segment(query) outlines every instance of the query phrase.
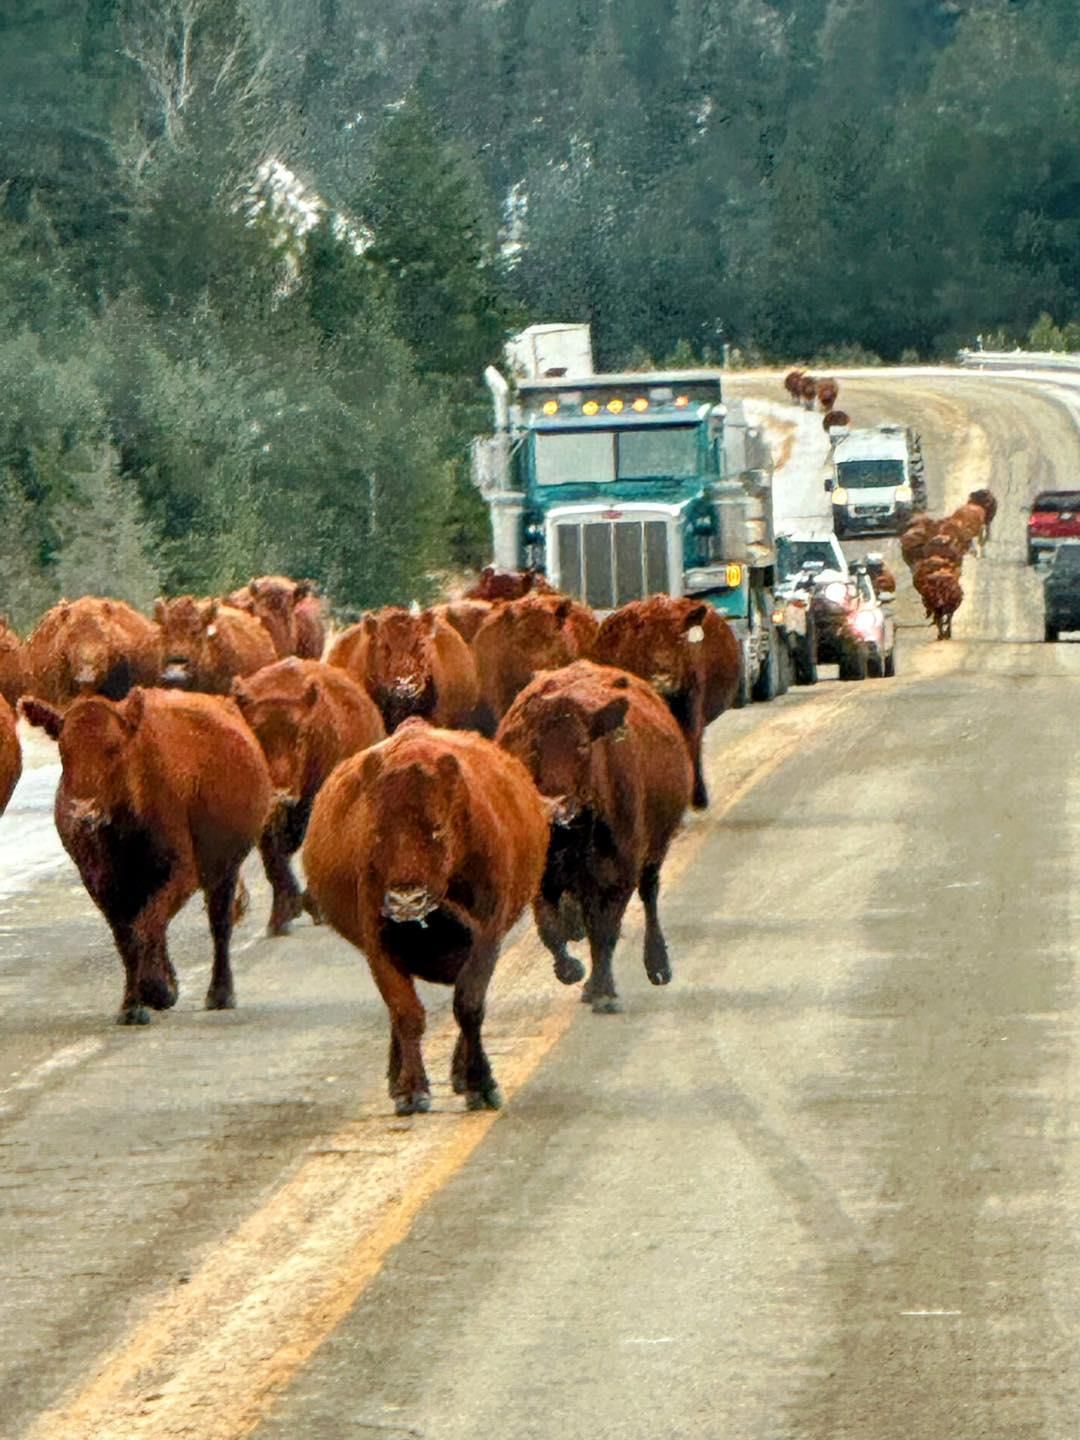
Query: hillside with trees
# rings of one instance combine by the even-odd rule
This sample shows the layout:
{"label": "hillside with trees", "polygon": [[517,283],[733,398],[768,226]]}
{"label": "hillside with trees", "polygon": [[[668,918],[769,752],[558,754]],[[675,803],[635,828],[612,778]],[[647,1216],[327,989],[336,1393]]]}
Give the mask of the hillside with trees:
{"label": "hillside with trees", "polygon": [[641,0],[397,0],[12,0],[0,17],[0,537],[5,563],[1,605],[24,627],[59,594],[104,590],[143,605],[158,591],[215,593],[266,570],[316,576],[343,610],[433,594],[442,573],[483,558],[486,523],[466,478],[468,440],[488,419],[479,377],[508,332],[534,319],[590,320],[603,364],[719,355],[725,342],[746,360],[941,357],[978,334],[1064,346],[1080,335],[1080,153],[1075,146],[1080,17],[1073,0],[689,0],[661,8]]}

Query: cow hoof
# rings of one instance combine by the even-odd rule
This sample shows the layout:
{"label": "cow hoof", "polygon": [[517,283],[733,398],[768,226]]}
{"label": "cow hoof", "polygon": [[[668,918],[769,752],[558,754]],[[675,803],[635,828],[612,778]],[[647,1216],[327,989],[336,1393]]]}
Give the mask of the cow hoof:
{"label": "cow hoof", "polygon": [[282,938],[290,934],[292,927],[290,921],[275,922],[272,920],[268,923],[266,933],[269,938]]}
{"label": "cow hoof", "polygon": [[470,1111],[478,1111],[486,1109],[497,1110],[501,1108],[503,1103],[503,1098],[498,1086],[492,1082],[479,1091],[468,1091],[466,1095],[466,1108]]}
{"label": "cow hoof", "polygon": [[322,925],[324,921],[321,910],[317,903],[311,895],[309,891],[305,889],[301,898],[302,907],[309,915],[314,925]]}
{"label": "cow hoof", "polygon": [[554,968],[556,977],[559,981],[565,985],[575,984],[583,980],[586,973],[585,968],[581,961],[569,955],[564,961],[556,961]]}
{"label": "cow hoof", "polygon": [[414,1113],[428,1113],[431,1108],[431,1097],[429,1093],[420,1093],[409,1096],[400,1096],[395,1098],[395,1114],[401,1116],[410,1115]]}
{"label": "cow hoof", "polygon": [[210,989],[205,996],[204,1008],[211,1010],[224,1010],[236,1008],[235,994],[231,991],[219,992]]}
{"label": "cow hoof", "polygon": [[614,1014],[621,1013],[622,1009],[621,1003],[616,996],[598,996],[591,1000],[593,1014]]}
{"label": "cow hoof", "polygon": [[158,978],[149,977],[141,980],[138,986],[139,999],[143,1005],[152,1009],[165,1010],[174,1006],[179,995],[176,986]]}
{"label": "cow hoof", "polygon": [[117,1017],[117,1023],[121,1025],[150,1025],[151,1017],[149,1009],[142,1005],[136,1005],[120,1011]]}
{"label": "cow hoof", "polygon": [[670,965],[665,962],[662,966],[656,967],[646,967],[646,971],[648,978],[653,985],[658,986],[664,986],[670,983],[672,976],[672,971]]}
{"label": "cow hoof", "polygon": [[695,783],[692,798],[692,808],[695,810],[703,810],[708,808],[708,795],[704,784]]}

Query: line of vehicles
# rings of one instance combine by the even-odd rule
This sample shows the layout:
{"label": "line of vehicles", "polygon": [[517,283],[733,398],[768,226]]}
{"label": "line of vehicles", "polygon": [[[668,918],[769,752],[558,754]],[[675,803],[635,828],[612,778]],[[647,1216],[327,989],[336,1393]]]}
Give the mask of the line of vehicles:
{"label": "line of vehicles", "polygon": [[704,598],[729,620],[739,637],[743,658],[742,701],[771,699],[792,684],[814,684],[819,664],[836,663],[844,680],[891,675],[896,670],[890,593],[874,581],[875,556],[850,566],[837,537],[859,534],[897,534],[926,499],[919,437],[901,425],[831,431],[826,474],[815,479],[817,519],[791,524],[776,501],[771,450],[763,430],[748,419],[741,401],[725,398],[719,368],[595,374],[588,325],[533,325],[507,345],[509,379],[493,366],[484,373],[494,407],[494,430],[473,443],[473,479],[490,508],[496,568],[540,570],[554,586],[602,612],[658,592]]}

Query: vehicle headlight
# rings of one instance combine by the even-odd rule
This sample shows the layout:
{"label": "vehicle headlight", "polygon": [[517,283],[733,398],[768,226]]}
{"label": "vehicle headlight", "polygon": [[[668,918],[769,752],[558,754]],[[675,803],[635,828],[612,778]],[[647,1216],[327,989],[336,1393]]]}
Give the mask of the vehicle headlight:
{"label": "vehicle headlight", "polygon": [[895,500],[900,503],[908,502],[912,502],[912,487],[906,483],[897,487],[895,491]]}
{"label": "vehicle headlight", "polygon": [[848,498],[846,490],[842,487],[836,486],[832,493],[833,506],[843,506],[847,504]]}
{"label": "vehicle headlight", "polygon": [[845,586],[839,583],[835,583],[826,586],[823,591],[823,597],[832,604],[843,605],[847,598],[847,591]]}
{"label": "vehicle headlight", "polygon": [[872,612],[863,610],[856,613],[852,619],[853,626],[859,633],[865,636],[870,636],[874,634],[877,628],[877,618]]}

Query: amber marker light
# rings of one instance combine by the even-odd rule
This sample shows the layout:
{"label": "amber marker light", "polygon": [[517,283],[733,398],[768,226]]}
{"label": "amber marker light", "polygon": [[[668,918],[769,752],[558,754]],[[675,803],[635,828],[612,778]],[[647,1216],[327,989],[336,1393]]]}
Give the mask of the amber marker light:
{"label": "amber marker light", "polygon": [[614,398],[607,403],[607,408],[610,413],[616,414],[621,413],[624,407],[624,403],[622,399]]}
{"label": "amber marker light", "polygon": [[547,400],[543,406],[543,413],[549,416],[557,414],[560,406],[556,400]]}
{"label": "amber marker light", "polygon": [[726,579],[729,587],[735,587],[741,585],[742,575],[742,569],[740,565],[736,564],[729,564],[726,568]]}
{"label": "amber marker light", "polygon": [[679,395],[675,397],[674,402],[675,407],[680,408],[685,408],[689,403],[689,397],[685,395]]}
{"label": "amber marker light", "polygon": [[600,407],[597,401],[590,400],[583,403],[582,410],[585,415],[593,416],[599,413]]}
{"label": "amber marker light", "polygon": [[643,397],[638,397],[632,403],[632,407],[634,411],[640,413],[646,411],[649,407],[649,401]]}

